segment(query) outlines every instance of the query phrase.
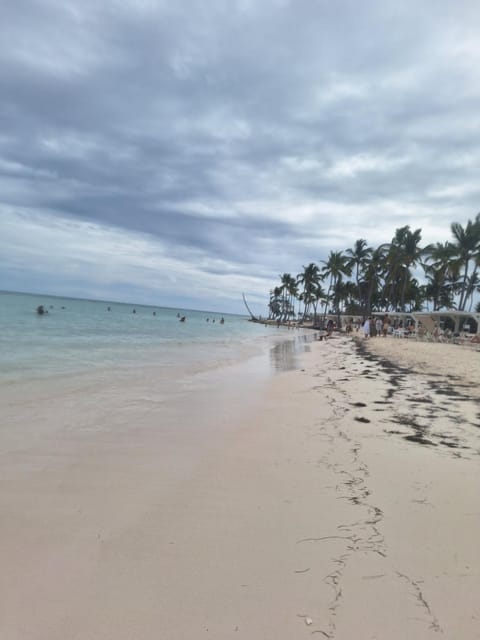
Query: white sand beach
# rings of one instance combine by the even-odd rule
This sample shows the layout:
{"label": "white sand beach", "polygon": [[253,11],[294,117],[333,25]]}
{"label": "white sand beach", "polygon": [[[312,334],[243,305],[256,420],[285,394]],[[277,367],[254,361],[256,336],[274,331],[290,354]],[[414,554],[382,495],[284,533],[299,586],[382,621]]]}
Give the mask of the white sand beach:
{"label": "white sand beach", "polygon": [[183,640],[187,638],[285,640],[314,637],[347,640],[381,639],[480,638],[480,354],[460,346],[377,339],[362,342],[359,353],[354,339],[337,338],[312,344],[299,369],[259,378],[252,375],[255,361],[228,372],[212,371],[167,402],[151,376],[132,380],[114,378],[34,392],[26,398],[18,387],[2,390],[4,417],[1,433],[0,637],[10,640]]}

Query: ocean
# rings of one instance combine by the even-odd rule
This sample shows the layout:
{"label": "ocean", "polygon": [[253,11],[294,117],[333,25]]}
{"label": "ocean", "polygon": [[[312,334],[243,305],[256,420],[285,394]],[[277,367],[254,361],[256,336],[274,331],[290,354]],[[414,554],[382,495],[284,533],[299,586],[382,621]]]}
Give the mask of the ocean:
{"label": "ocean", "polygon": [[[249,322],[246,316],[223,314],[224,324],[219,313],[114,302],[57,297],[45,295],[7,292],[0,292],[0,382],[11,382],[111,370],[125,370],[149,367],[161,369],[164,375],[169,372],[173,375],[216,368],[265,354],[271,370],[291,369],[296,366],[295,354],[305,349],[314,335]],[[41,304],[47,313],[39,316],[35,311]],[[185,316],[185,322],[179,322],[179,316]]]}

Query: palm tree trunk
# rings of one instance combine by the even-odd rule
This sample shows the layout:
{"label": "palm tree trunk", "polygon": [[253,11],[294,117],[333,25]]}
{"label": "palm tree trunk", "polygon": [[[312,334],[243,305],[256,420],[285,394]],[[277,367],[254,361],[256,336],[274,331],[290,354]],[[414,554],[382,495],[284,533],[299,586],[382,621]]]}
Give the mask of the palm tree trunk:
{"label": "palm tree trunk", "polygon": [[467,259],[465,266],[464,276],[463,278],[461,294],[459,305],[459,310],[463,312],[466,301],[465,297],[466,293],[466,283],[468,274],[469,260]]}

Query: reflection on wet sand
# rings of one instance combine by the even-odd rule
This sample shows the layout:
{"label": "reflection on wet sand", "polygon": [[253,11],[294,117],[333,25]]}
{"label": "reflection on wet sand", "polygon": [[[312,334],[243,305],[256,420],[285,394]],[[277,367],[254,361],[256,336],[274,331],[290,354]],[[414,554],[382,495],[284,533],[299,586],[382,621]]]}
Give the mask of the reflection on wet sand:
{"label": "reflection on wet sand", "polygon": [[313,342],[316,338],[316,333],[310,333],[312,334],[300,335],[291,340],[279,343],[270,350],[270,360],[272,368],[276,371],[290,371],[300,368],[299,355],[310,350],[309,343]]}

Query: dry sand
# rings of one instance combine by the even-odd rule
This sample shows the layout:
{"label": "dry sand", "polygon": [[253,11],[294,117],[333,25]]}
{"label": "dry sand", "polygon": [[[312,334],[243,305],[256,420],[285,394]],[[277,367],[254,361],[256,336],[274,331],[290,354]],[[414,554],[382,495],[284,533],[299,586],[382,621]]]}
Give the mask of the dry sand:
{"label": "dry sand", "polygon": [[[2,447],[0,556],[0,637],[9,640],[185,640],[189,638],[276,640],[324,637],[340,640],[387,639],[480,638],[480,455],[479,353],[458,347],[379,339],[356,344],[353,340],[341,338],[314,343],[304,356],[301,369],[280,374],[255,390],[248,387],[248,374],[227,387],[212,371],[190,396],[178,400],[175,430],[164,405],[151,401],[155,391],[144,382],[117,389],[100,385],[76,395],[51,393],[47,402],[8,401],[1,438]],[[109,409],[94,413],[98,402]]]}

